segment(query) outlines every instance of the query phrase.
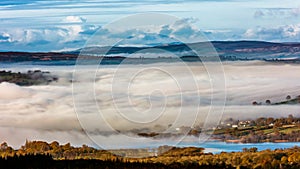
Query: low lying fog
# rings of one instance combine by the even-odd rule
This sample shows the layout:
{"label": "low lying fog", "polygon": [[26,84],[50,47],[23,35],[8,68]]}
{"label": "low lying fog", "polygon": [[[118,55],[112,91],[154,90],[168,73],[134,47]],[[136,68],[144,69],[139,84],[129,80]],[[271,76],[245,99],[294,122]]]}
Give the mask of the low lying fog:
{"label": "low lying fog", "polygon": [[[293,98],[300,95],[300,65],[274,64],[259,62],[223,62],[224,72],[207,72],[204,66],[192,63],[188,65],[180,64],[141,65],[99,66],[97,71],[88,66],[79,66],[76,70],[76,77],[72,79],[74,66],[41,66],[19,65],[4,65],[5,69],[15,72],[39,69],[43,71],[48,71],[59,77],[59,81],[49,85],[24,87],[5,82],[0,83],[0,142],[5,141],[17,148],[24,143],[25,139],[50,141],[57,140],[62,143],[70,142],[76,145],[86,144],[95,145],[90,138],[105,148],[128,146],[132,144],[135,146],[151,144],[156,141],[146,138],[139,138],[129,133],[137,131],[173,132],[177,127],[186,126],[202,126],[206,123],[210,127],[216,126],[215,122],[220,118],[225,119],[230,117],[241,119],[255,118],[263,116],[272,117],[285,117],[289,115],[300,116],[300,105],[267,105],[253,106],[251,102],[255,101],[264,103],[268,98],[272,102],[284,101],[288,94]],[[219,69],[219,65],[210,62],[209,69]],[[223,100],[226,93],[226,102]],[[225,90],[221,87],[225,84]],[[84,130],[91,136],[87,136]],[[225,81],[221,78],[225,76]]]}

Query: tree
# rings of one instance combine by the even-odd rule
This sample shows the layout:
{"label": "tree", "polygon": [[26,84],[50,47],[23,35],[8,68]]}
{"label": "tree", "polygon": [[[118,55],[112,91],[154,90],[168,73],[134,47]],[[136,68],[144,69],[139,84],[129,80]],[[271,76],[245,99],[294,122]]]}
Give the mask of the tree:
{"label": "tree", "polygon": [[66,151],[67,150],[68,150],[72,148],[70,143],[66,143],[66,144],[62,146],[62,149]]}
{"label": "tree", "polygon": [[265,103],[269,105],[270,103],[271,105],[271,101],[270,100],[266,100]]}
{"label": "tree", "polygon": [[286,95],[286,100],[288,100],[288,102],[291,98],[291,96],[289,94],[287,97]]}
{"label": "tree", "polygon": [[248,148],[244,148],[243,147],[242,152],[246,153],[244,152],[249,152],[249,149]]}
{"label": "tree", "polygon": [[258,149],[255,147],[253,147],[249,149],[249,153],[250,152],[256,153]]}
{"label": "tree", "polygon": [[54,141],[51,143],[50,144],[51,149],[55,149],[54,150],[58,148],[59,148],[59,143],[56,141]]}
{"label": "tree", "polygon": [[269,118],[268,117],[266,121],[267,125],[268,125],[274,122],[274,118],[270,117]]}
{"label": "tree", "polygon": [[273,131],[275,136],[279,136],[280,134],[279,130],[277,125],[274,125],[273,127]]}
{"label": "tree", "polygon": [[3,142],[0,146],[0,150],[6,150],[8,148],[8,144],[5,142]]}

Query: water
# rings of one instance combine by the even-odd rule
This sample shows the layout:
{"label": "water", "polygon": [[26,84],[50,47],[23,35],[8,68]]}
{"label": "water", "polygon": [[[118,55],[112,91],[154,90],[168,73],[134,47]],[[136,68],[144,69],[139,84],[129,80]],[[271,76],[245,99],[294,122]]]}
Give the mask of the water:
{"label": "water", "polygon": [[230,143],[214,141],[209,141],[211,142],[207,142],[200,144],[197,142],[189,142],[191,143],[183,142],[177,145],[180,147],[190,147],[188,146],[195,147],[200,147],[205,148],[205,152],[219,153],[222,152],[238,152],[242,151],[243,148],[250,148],[255,147],[260,151],[268,149],[274,150],[277,149],[281,149],[290,148],[296,146],[300,147],[300,142],[296,142],[276,143],[249,143],[245,144],[239,143]]}
{"label": "water", "polygon": [[146,148],[155,149],[161,146],[168,145],[166,146],[181,147],[192,147],[205,148],[204,152],[207,153],[213,153],[215,154],[223,152],[239,152],[243,151],[244,147],[249,149],[255,147],[260,151],[270,149],[270,150],[281,149],[291,148],[296,146],[300,147],[300,142],[295,142],[275,143],[271,142],[259,143],[228,143],[219,141],[211,140],[204,142],[199,143],[199,138],[191,136],[192,137],[189,136],[185,138],[180,142],[179,142],[173,139],[157,140],[147,141],[146,140],[144,144],[128,144],[128,146],[122,147],[110,147],[107,149],[118,149],[127,148],[131,149]]}

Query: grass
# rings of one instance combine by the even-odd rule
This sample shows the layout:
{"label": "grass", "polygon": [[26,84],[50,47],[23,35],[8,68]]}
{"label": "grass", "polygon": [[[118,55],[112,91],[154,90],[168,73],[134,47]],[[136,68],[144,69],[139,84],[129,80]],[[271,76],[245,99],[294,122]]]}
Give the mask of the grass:
{"label": "grass", "polygon": [[299,128],[295,126],[296,127],[290,128],[286,128],[282,130],[279,131],[280,133],[289,134],[293,132],[294,131],[300,131],[300,128]]}
{"label": "grass", "polygon": [[267,129],[263,130],[264,134],[272,134],[274,131],[274,129]]}
{"label": "grass", "polygon": [[[272,134],[274,134],[275,129],[274,131],[273,127],[269,127],[267,126],[259,127],[256,126],[252,127],[248,127],[230,128],[218,129],[214,131],[213,132],[214,135],[222,135],[227,134],[227,133],[231,135],[234,134],[239,136],[243,136],[247,135],[252,132],[257,133],[262,131],[265,135]],[[294,131],[300,131],[300,129],[298,126],[294,126],[292,127],[279,127],[278,130],[281,133],[285,134],[289,134],[293,132]]]}

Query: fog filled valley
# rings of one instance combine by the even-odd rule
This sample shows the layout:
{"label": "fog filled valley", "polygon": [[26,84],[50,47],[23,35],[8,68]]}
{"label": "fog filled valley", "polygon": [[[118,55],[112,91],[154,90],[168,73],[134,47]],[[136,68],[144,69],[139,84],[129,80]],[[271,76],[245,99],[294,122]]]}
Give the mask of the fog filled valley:
{"label": "fog filled valley", "polygon": [[[300,68],[298,64],[273,63],[269,62],[255,61],[237,62],[223,62],[221,66],[213,62],[204,65],[191,63],[168,63],[132,65],[102,65],[95,69],[87,65],[75,66],[47,66],[24,64],[1,64],[4,70],[15,72],[26,72],[30,70],[37,70],[48,71],[59,79],[47,85],[19,86],[15,84],[6,82],[0,83],[0,140],[4,140],[17,149],[27,140],[40,140],[51,141],[56,140],[62,143],[70,142],[74,145],[80,145],[85,144],[107,148],[132,147],[138,147],[154,145],[177,144],[170,138],[164,138],[160,140],[149,138],[141,138],[133,133],[137,132],[148,132],[171,133],[183,126],[199,126],[205,128],[217,127],[219,121],[231,118],[242,120],[253,119],[260,117],[285,117],[291,114],[296,117],[300,116],[300,104],[283,104],[277,105],[265,104],[266,99],[273,103],[285,101],[288,94],[295,99],[300,93]],[[198,141],[192,135],[184,139]],[[255,101],[262,104],[258,106],[251,105]]]}

